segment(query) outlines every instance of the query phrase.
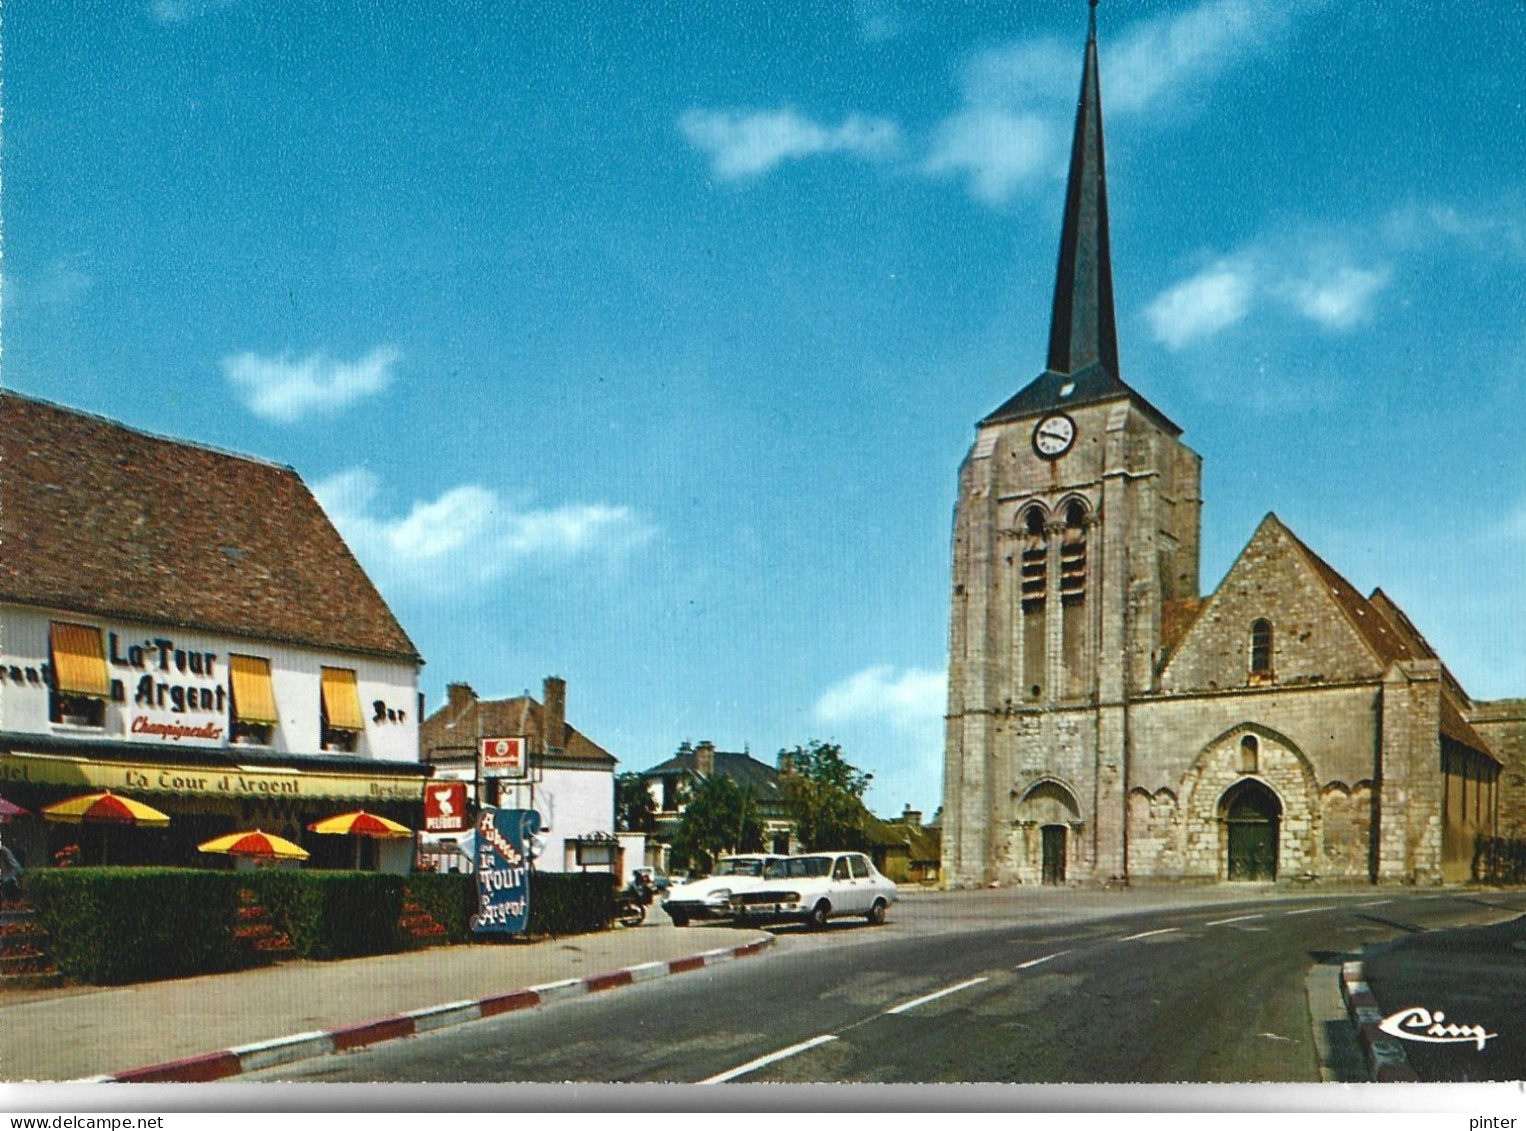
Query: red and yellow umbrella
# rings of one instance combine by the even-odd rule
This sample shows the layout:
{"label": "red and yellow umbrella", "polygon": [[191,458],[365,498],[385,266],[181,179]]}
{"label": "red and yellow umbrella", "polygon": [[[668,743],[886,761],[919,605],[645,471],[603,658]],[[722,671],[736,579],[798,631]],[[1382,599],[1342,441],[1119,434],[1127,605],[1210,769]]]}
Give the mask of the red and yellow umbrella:
{"label": "red and yellow umbrella", "polygon": [[105,823],[139,825],[149,827],[165,827],[171,822],[168,815],[150,806],[127,797],[115,795],[109,789],[98,793],[83,795],[43,807],[42,813],[45,819],[73,824],[88,823]]}
{"label": "red and yellow umbrella", "polygon": [[378,815],[359,810],[322,820],[309,825],[309,831],[322,834],[350,835],[356,837],[355,848],[355,869],[360,869],[360,836],[381,839],[411,837],[414,831],[399,823]]}
{"label": "red and yellow umbrella", "polygon": [[252,831],[236,832],[212,839],[197,846],[201,852],[280,859],[306,860],[310,854],[298,845],[281,837],[257,829]]}
{"label": "red and yellow umbrella", "polygon": [[[106,791],[80,796],[43,807],[42,814],[45,819],[71,824],[96,823],[108,825],[129,825],[149,827],[165,827],[171,822],[168,815],[150,806],[127,797],[122,797]],[[102,863],[108,863],[108,844],[103,836],[102,849]]]}

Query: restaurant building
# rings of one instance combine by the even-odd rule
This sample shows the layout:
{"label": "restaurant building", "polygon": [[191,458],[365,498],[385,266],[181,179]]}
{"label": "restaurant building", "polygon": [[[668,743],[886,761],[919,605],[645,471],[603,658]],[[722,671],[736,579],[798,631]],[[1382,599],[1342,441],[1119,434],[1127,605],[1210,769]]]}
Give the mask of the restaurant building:
{"label": "restaurant building", "polygon": [[[0,793],[33,814],[5,826],[5,839],[30,868],[50,865],[62,854],[84,862],[208,865],[195,845],[223,833],[257,827],[299,842],[312,853],[311,866],[351,867],[356,845],[349,838],[308,833],[307,824],[360,807],[418,828],[426,768],[418,761],[420,654],[297,473],[292,468],[144,433],[105,419],[9,392],[0,397]],[[45,805],[104,788],[144,802],[170,815],[169,827],[130,829],[52,824],[38,816]],[[406,871],[413,845],[406,840],[364,844],[363,865]]]}

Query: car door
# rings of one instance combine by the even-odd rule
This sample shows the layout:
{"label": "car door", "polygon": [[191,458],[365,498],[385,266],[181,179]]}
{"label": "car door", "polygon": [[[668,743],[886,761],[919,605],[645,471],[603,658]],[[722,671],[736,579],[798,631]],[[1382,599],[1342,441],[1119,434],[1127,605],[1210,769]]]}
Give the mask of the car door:
{"label": "car door", "polygon": [[878,892],[873,877],[874,871],[867,858],[860,854],[851,854],[848,858],[854,893],[854,901],[853,912],[858,913],[866,913],[872,905]]}

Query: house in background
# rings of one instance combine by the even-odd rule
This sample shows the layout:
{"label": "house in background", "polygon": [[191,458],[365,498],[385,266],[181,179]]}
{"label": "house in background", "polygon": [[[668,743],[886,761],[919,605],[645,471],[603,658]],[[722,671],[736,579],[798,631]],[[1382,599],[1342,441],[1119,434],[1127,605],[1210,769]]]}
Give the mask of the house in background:
{"label": "house in background", "polygon": [[[468,782],[469,803],[539,811],[545,843],[536,866],[545,871],[619,870],[619,850],[614,831],[614,775],[617,761],[609,752],[566,722],[566,681],[550,675],[544,680],[542,702],[526,694],[511,698],[483,701],[467,683],[448,684],[446,703],[421,723],[420,740],[423,761],[434,768],[435,779]],[[523,738],[528,770],[523,778],[478,778],[478,743],[485,738]],[[422,851],[444,858],[467,833],[427,837]]]}
{"label": "house in background", "polygon": [[656,804],[657,839],[670,840],[681,822],[687,785],[718,774],[730,778],[745,789],[750,789],[756,799],[764,827],[764,848],[773,853],[786,854],[792,851],[795,827],[789,817],[779,769],[751,757],[749,753],[718,751],[712,742],[704,741],[695,746],[683,742],[674,756],[641,774]]}
{"label": "house in background", "polygon": [[936,825],[923,825],[921,812],[913,809],[908,805],[900,817],[887,820],[873,817],[866,829],[871,843],[870,854],[877,870],[896,883],[937,884],[940,875],[941,831]]}

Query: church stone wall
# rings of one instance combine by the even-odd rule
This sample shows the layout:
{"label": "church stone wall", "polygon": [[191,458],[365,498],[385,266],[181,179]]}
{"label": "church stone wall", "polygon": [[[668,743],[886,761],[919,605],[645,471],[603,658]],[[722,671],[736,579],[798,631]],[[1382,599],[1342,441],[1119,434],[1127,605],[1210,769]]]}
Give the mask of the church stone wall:
{"label": "church stone wall", "polygon": [[[1252,686],[1334,683],[1381,679],[1382,671],[1317,573],[1277,519],[1271,517],[1264,521],[1215,594],[1205,606],[1167,662],[1160,679],[1161,690],[1226,689]],[[1273,629],[1272,671],[1263,674],[1250,672],[1251,624],[1261,617],[1270,621]]]}
{"label": "church stone wall", "polygon": [[1499,836],[1526,838],[1526,699],[1512,699],[1478,703],[1468,719],[1502,764],[1499,780]]}

